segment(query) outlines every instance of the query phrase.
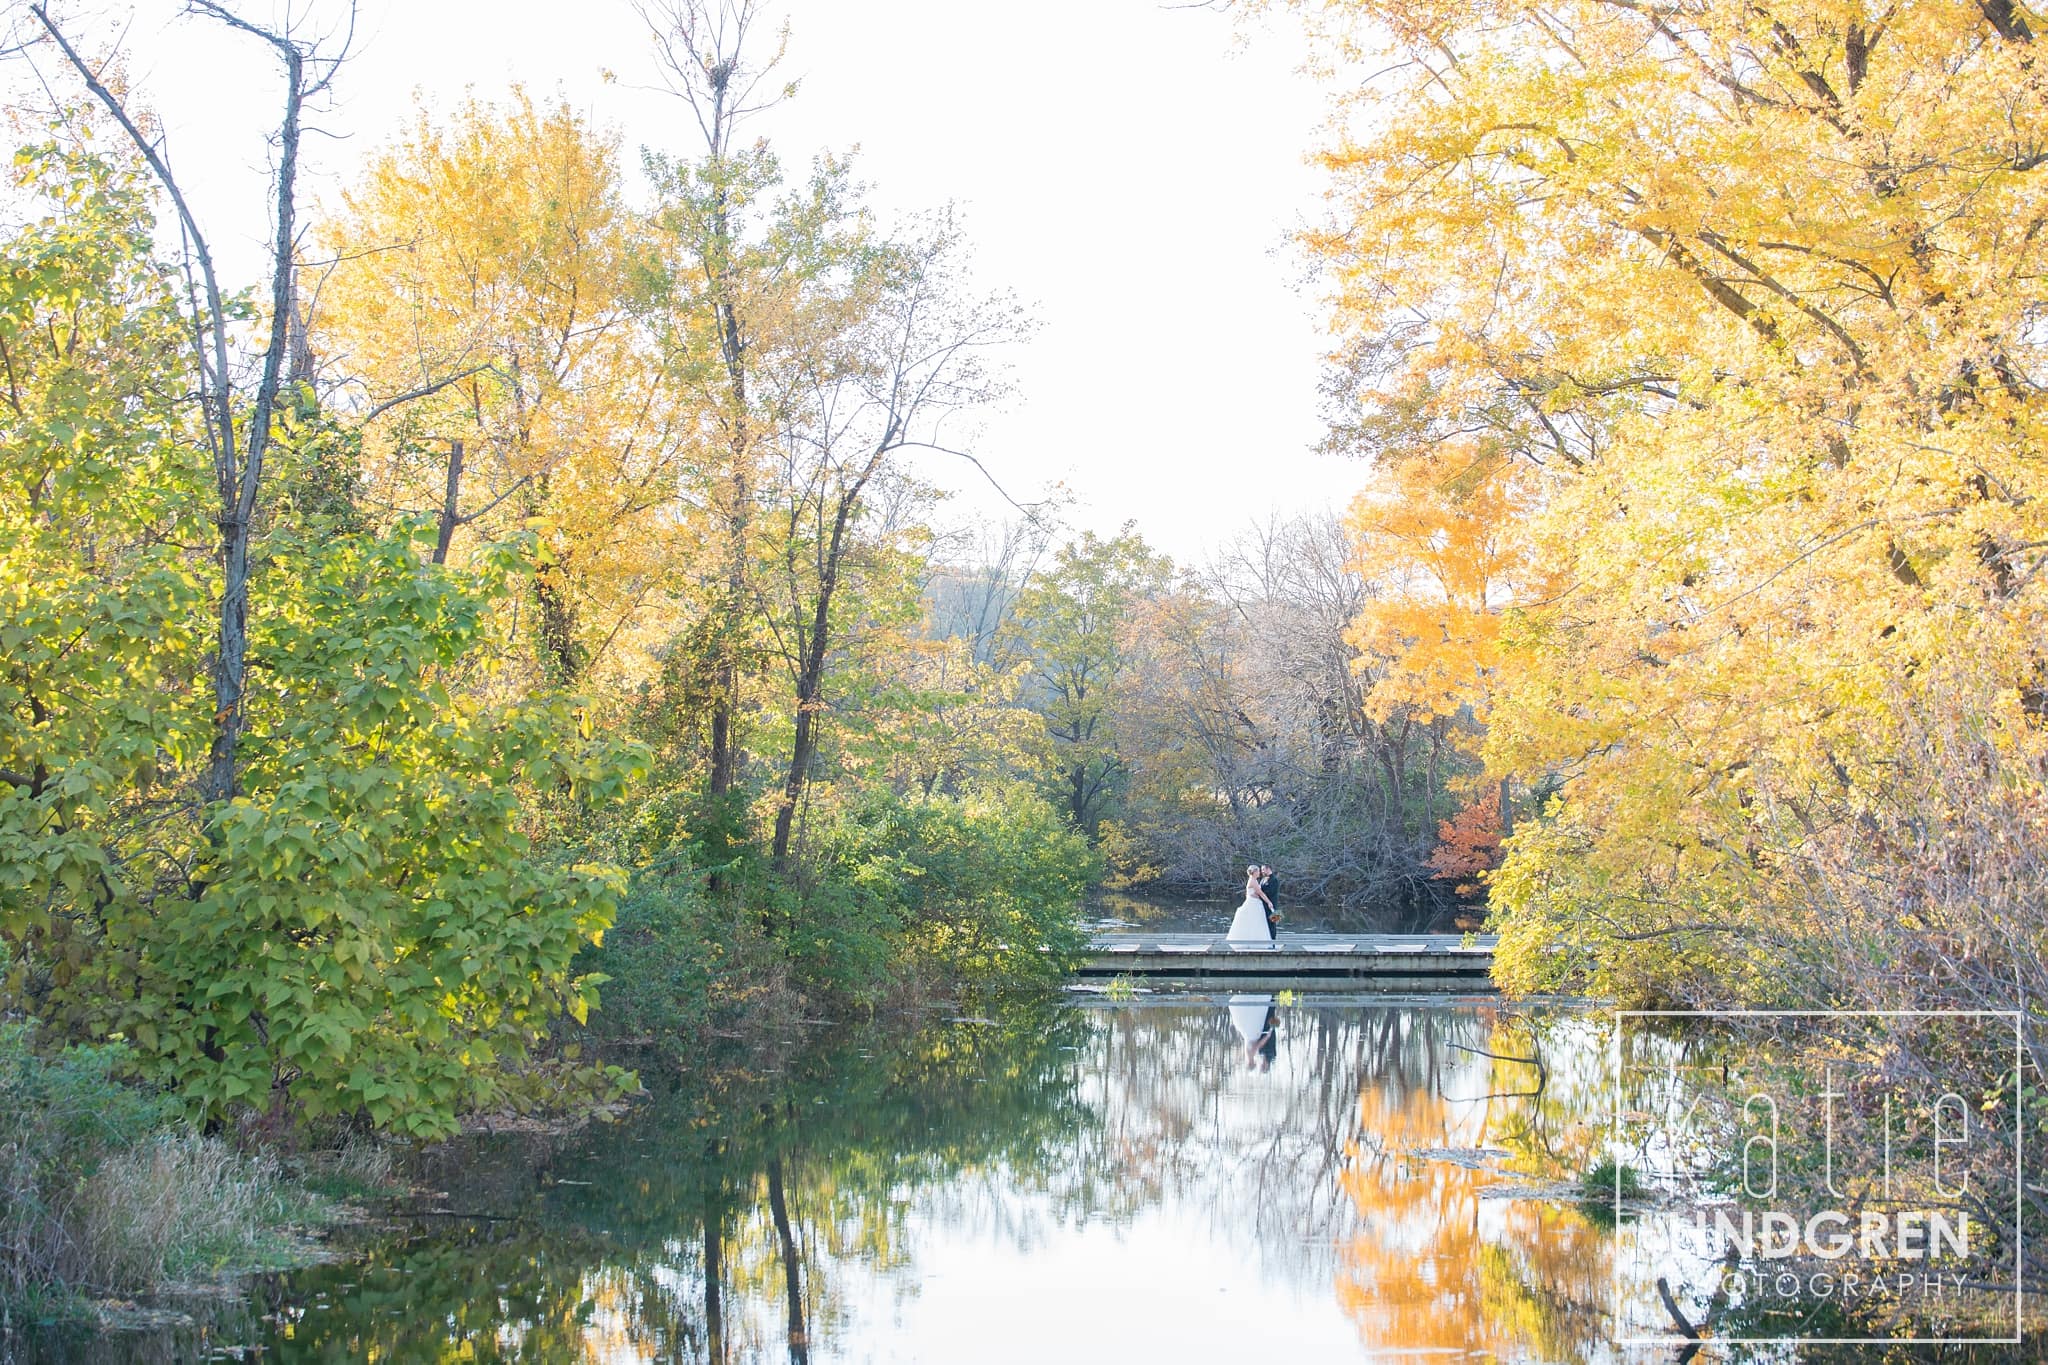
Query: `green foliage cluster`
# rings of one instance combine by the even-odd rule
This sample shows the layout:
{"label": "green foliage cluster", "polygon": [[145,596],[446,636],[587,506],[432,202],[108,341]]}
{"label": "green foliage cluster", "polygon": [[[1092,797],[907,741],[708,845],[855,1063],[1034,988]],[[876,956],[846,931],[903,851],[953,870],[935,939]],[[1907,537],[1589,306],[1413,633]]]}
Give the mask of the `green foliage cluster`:
{"label": "green foliage cluster", "polygon": [[1088,533],[1058,551],[1051,566],[1021,593],[1015,605],[1017,637],[1033,661],[1031,694],[1053,743],[1056,771],[1049,789],[1075,826],[1094,837],[1106,814],[1115,807],[1127,775],[1128,761],[1117,742],[1116,723],[1124,701],[1118,687],[1130,662],[1130,617],[1142,602],[1165,593],[1172,566],[1128,527],[1107,540]]}
{"label": "green foliage cluster", "polygon": [[1097,855],[1051,804],[1027,786],[1013,785],[982,793],[907,799],[885,792],[863,793],[846,805],[819,839],[820,869],[836,889],[835,908],[847,929],[835,941],[820,934],[798,947],[800,969],[843,980],[860,964],[861,945],[900,937],[909,970],[984,991],[1044,987],[1066,972],[1086,942],[1072,909],[1101,871]]}
{"label": "green foliage cluster", "polygon": [[165,283],[149,259],[150,214],[135,180],[104,161],[62,155],[47,146],[18,154],[15,168],[24,190],[42,196],[47,214],[0,242],[0,345],[6,349],[7,394],[0,406],[0,842],[0,933],[18,944],[9,994],[59,992],[97,962],[102,918],[94,908],[132,893],[147,898],[193,851],[192,811],[174,776],[205,751],[203,619],[212,565],[183,548],[204,542],[203,466],[177,409],[179,322]]}
{"label": "green foliage cluster", "polygon": [[531,539],[509,542],[460,570],[427,563],[418,522],[368,529],[348,504],[353,443],[302,390],[273,447],[276,496],[261,507],[238,792],[227,802],[205,800],[199,783],[211,726],[207,602],[219,589],[206,523],[208,456],[189,405],[186,345],[165,268],[153,259],[149,205],[131,176],[104,158],[41,147],[17,159],[18,178],[45,215],[0,243],[0,330],[9,390],[0,415],[0,939],[12,948],[3,999],[74,1039],[127,1038],[131,1066],[219,1118],[254,1109],[305,1117],[365,1114],[376,1124],[429,1136],[453,1131],[463,1111],[490,1104],[558,1014],[586,1015],[596,983],[570,975],[572,957],[610,923],[619,875],[530,837],[537,793],[596,803],[616,798],[638,765],[630,749],[592,738],[567,698],[544,692],[486,705],[479,692],[503,653],[497,604],[531,568]]}
{"label": "green foliage cluster", "polygon": [[590,1026],[602,1040],[654,1045],[662,1055],[681,1060],[694,1055],[694,1045],[714,1022],[727,1023],[749,1003],[749,986],[764,974],[757,967],[766,955],[761,937],[720,909],[721,901],[706,894],[701,875],[672,867],[641,875],[622,899],[616,920],[601,944],[586,948],[577,968],[605,978],[603,1007],[590,1017]]}
{"label": "green foliage cluster", "polygon": [[[484,710],[451,694],[443,679],[477,648],[508,563],[475,575],[420,571],[413,526],[387,536],[276,544],[271,566],[285,592],[252,634],[258,656],[274,663],[249,705],[256,720],[245,792],[218,814],[198,896],[155,924],[133,1036],[165,1061],[194,1097],[216,1109],[262,1095],[281,1072],[295,1074],[293,1098],[311,1117],[365,1111],[377,1123],[432,1134],[465,1109],[489,1103],[499,1052],[517,1056],[536,1023],[563,1009],[581,1019],[593,1001],[591,983],[569,976],[570,959],[607,925],[620,877],[606,868],[561,862],[534,847],[521,826],[521,791],[569,786],[598,800],[615,798],[631,769],[600,745],[575,742],[575,717],[559,697]],[[251,951],[247,936],[297,952]],[[202,1064],[207,1047],[225,1054],[216,1066]]]}
{"label": "green foliage cluster", "polygon": [[1646,1190],[1636,1169],[1627,1163],[1617,1163],[1611,1155],[1604,1155],[1579,1178],[1579,1200],[1590,1218],[1603,1227],[1613,1227],[1616,1218],[1618,1201],[1632,1201],[1644,1197]]}
{"label": "green foliage cluster", "polygon": [[796,993],[816,1000],[871,1009],[899,991],[964,989],[978,993],[1035,992],[1059,981],[1086,943],[1073,909],[1099,873],[1099,861],[1085,840],[1029,785],[1014,783],[964,795],[899,795],[884,787],[853,786],[823,792],[801,876],[776,878],[761,860],[743,856],[720,865],[728,894],[713,894],[686,849],[636,878],[601,946],[586,949],[576,968],[604,978],[604,1005],[591,1024],[601,1037],[651,1046],[684,1063],[702,1058],[704,1038]]}

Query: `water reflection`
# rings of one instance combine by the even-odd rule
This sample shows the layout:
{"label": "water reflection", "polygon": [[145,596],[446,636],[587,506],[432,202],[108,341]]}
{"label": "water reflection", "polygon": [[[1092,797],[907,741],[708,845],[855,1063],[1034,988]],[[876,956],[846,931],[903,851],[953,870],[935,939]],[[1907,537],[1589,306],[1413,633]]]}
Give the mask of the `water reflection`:
{"label": "water reflection", "polygon": [[1238,994],[1230,997],[1228,1011],[1234,1027],[1245,1044],[1246,1065],[1253,1070],[1270,1071],[1272,1062],[1277,1054],[1278,1011],[1274,996],[1267,994]]}
{"label": "water reflection", "polygon": [[[1383,1055],[1392,1065],[1360,1090],[1356,1131],[1347,1141],[1340,1183],[1354,1215],[1338,1246],[1334,1293],[1368,1344],[1546,1359],[1586,1359],[1611,1337],[1615,1235],[1600,1231],[1575,1205],[1510,1196],[1494,1172],[1505,1165],[1546,1177],[1583,1168],[1605,1106],[1598,1091],[1597,1040],[1561,1020],[1546,1030],[1500,1020],[1484,1030],[1389,1018]],[[1539,1049],[1565,1065],[1538,1090],[1531,1065],[1509,1059],[1536,1056]]]}
{"label": "water reflection", "polygon": [[[1603,1031],[1597,1020],[1562,1012],[1519,1016],[1489,1003],[1371,1003],[1242,995],[1176,1003],[1097,1004],[831,1036],[778,1067],[726,1073],[715,1088],[670,1095],[564,1148],[510,1138],[469,1145],[437,1173],[438,1211],[367,1245],[360,1259],[283,1278],[196,1334],[99,1345],[106,1358],[185,1358],[213,1346],[257,1345],[275,1360],[761,1361],[1377,1359],[1434,1350],[1507,1360],[1618,1359],[1610,1285],[1620,1233],[1600,1230],[1572,1205],[1514,1196],[1519,1181],[1584,1169],[1601,1134]],[[1653,1291],[1624,1284],[1625,1299],[1654,1305]]]}

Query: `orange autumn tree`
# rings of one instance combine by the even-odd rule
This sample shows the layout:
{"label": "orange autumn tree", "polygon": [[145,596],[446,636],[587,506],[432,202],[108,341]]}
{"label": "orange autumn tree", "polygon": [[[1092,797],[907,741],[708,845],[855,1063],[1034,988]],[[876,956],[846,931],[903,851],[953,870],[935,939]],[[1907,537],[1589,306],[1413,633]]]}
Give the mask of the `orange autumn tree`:
{"label": "orange autumn tree", "polygon": [[1500,865],[1503,835],[1499,788],[1489,788],[1451,819],[1438,824],[1438,846],[1427,861],[1438,880],[1451,881],[1458,896],[1471,896],[1478,892],[1480,879]]}
{"label": "orange autumn tree", "polygon": [[[1499,675],[1501,634],[1507,613],[1532,593],[1533,571],[1523,524],[1531,491],[1522,471],[1495,451],[1444,443],[1391,462],[1380,487],[1355,500],[1346,523],[1356,546],[1356,567],[1372,586],[1372,596],[1346,636],[1358,653],[1357,668],[1372,679],[1364,697],[1368,712],[1382,722],[1403,709],[1419,716],[1431,727],[1433,765],[1444,744],[1471,750],[1486,719]],[[1458,880],[1461,896],[1474,893],[1473,878],[1495,867],[1508,806],[1505,773],[1481,796],[1436,829],[1440,847],[1429,859],[1439,878]],[[1475,853],[1483,838],[1491,838],[1490,855]]]}
{"label": "orange autumn tree", "polygon": [[1346,636],[1360,655],[1360,668],[1375,677],[1365,697],[1368,710],[1381,721],[1404,705],[1432,717],[1452,719],[1468,708],[1482,722],[1498,663],[1503,612],[1516,603],[1528,580],[1527,550],[1520,521],[1527,500],[1513,467],[1495,456],[1446,450],[1417,455],[1390,468],[1385,485],[1355,500],[1346,521],[1357,546],[1356,566],[1376,592]]}

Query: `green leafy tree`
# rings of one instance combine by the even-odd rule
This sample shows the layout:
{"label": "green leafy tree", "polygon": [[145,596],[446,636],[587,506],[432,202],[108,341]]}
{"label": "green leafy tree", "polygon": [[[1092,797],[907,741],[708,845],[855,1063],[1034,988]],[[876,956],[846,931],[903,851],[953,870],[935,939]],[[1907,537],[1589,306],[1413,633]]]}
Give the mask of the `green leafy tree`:
{"label": "green leafy tree", "polygon": [[184,346],[175,303],[149,252],[153,217],[147,193],[128,165],[47,145],[22,150],[13,163],[19,193],[41,213],[0,244],[0,349],[6,388],[0,407],[0,935],[14,946],[4,995],[38,1013],[61,1007],[70,1025],[89,1033],[109,1027],[108,1002],[98,989],[73,989],[81,974],[116,976],[100,958],[116,926],[149,911],[159,895],[180,895],[198,842],[194,793],[179,779],[206,754],[210,731],[203,654],[207,597],[218,587],[215,564],[186,548],[205,544],[205,472],[182,399]]}
{"label": "green leafy tree", "polygon": [[1054,746],[1055,796],[1072,826],[1093,838],[1117,797],[1126,771],[1113,723],[1118,685],[1130,664],[1127,630],[1133,605],[1165,590],[1171,573],[1170,561],[1150,549],[1128,524],[1117,536],[1105,540],[1089,532],[1058,551],[1052,567],[1017,597],[1014,628],[1034,665],[1030,701],[1043,717]]}
{"label": "green leafy tree", "polygon": [[1084,839],[1066,826],[1056,808],[1028,787],[1013,785],[963,796],[904,801],[886,793],[857,793],[822,840],[822,857],[836,884],[851,889],[870,921],[892,926],[908,944],[907,965],[937,978],[995,990],[1045,986],[1058,980],[1087,942],[1074,914],[1084,892],[1100,873],[1099,861]]}
{"label": "green leafy tree", "polygon": [[219,811],[193,898],[173,901],[147,927],[130,1033],[162,1074],[212,1110],[289,1100],[309,1115],[367,1112],[375,1122],[421,1133],[445,1133],[459,1113],[496,1099],[501,1063],[523,1058],[538,1029],[560,1010],[584,1018],[596,983],[568,974],[573,955],[611,923],[619,874],[552,858],[535,848],[522,822],[522,794],[565,787],[598,799],[616,796],[630,769],[613,750],[578,733],[569,701],[549,695],[489,710],[449,689],[484,644],[490,604],[528,564],[506,553],[472,573],[421,565],[434,531],[423,519],[388,535],[323,542],[317,533],[278,532],[266,546],[272,594],[252,625],[251,723],[243,796]]}
{"label": "green leafy tree", "polygon": [[199,437],[186,341],[167,270],[152,258],[153,207],[129,165],[45,147],[22,155],[16,170],[42,215],[0,245],[0,349],[9,386],[0,407],[0,938],[11,964],[3,997],[77,1039],[126,1034],[143,1069],[212,1113],[357,1114],[418,1133],[447,1133],[463,1109],[493,1100],[506,1072],[557,1012],[585,1013],[595,983],[570,976],[572,956],[610,922],[614,875],[534,848],[528,831],[535,792],[612,797],[635,765],[629,754],[579,731],[567,701],[551,695],[487,707],[482,677],[505,652],[488,606],[532,567],[532,538],[509,542],[460,572],[428,562],[434,529],[422,520],[371,535],[350,506],[354,437],[323,418],[302,386],[271,432],[272,478],[255,520],[249,567],[265,588],[251,600],[236,795],[209,801],[210,641],[205,619],[221,563],[207,546],[207,453]]}

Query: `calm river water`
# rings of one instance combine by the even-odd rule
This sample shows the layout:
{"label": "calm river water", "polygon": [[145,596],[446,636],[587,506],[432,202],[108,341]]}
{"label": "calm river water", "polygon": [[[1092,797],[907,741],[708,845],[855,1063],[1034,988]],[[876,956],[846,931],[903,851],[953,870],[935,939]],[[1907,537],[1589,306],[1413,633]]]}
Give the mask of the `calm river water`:
{"label": "calm river water", "polygon": [[503,1136],[459,1145],[435,1175],[436,1211],[367,1237],[358,1259],[263,1282],[203,1328],[75,1343],[71,1359],[184,1359],[231,1351],[284,1361],[1048,1362],[1053,1361],[1658,1360],[1610,1344],[1618,1330],[1666,1331],[1654,1292],[1633,1269],[1634,1228],[1615,1229],[1543,1185],[1590,1166],[1603,1132],[1604,1015],[1565,1008],[1507,1008],[1493,1001],[1304,996],[1095,998],[918,1026],[824,1029],[789,1057],[721,1071],[717,1086],[645,1102],[629,1119],[566,1143]]}

